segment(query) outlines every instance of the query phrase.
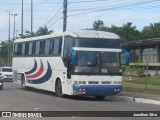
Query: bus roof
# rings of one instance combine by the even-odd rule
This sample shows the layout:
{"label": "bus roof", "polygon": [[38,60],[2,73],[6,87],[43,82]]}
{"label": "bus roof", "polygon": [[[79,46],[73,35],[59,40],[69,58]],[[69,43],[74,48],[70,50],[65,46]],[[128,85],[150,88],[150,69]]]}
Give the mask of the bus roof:
{"label": "bus roof", "polygon": [[40,36],[28,38],[22,39],[17,39],[16,38],[15,43],[18,42],[22,42],[36,40],[45,39],[52,38],[56,37],[63,36],[63,34],[66,36],[71,36],[77,38],[99,38],[114,39],[119,39],[121,38],[117,35],[113,33],[109,32],[100,31],[92,30],[82,30],[78,31],[67,31],[63,33],[64,32],[54,32],[53,34]]}

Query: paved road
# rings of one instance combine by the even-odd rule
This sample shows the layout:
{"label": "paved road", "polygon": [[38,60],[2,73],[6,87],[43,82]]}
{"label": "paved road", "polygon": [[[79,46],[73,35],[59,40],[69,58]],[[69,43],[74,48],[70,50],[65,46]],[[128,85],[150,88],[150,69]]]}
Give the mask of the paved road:
{"label": "paved road", "polygon": [[[32,111],[36,110],[43,111],[160,111],[160,106],[154,105],[137,103],[133,102],[119,101],[110,101],[106,99],[103,101],[96,101],[95,99],[91,98],[80,97],[70,98],[72,97],[60,98],[56,97],[53,93],[34,89],[26,90],[22,90],[21,87],[13,83],[9,82],[5,82],[4,84],[4,88],[0,93],[0,111]],[[82,118],[73,117],[69,118],[55,118],[54,119],[62,119],[66,120],[68,119],[85,120],[83,119],[91,120],[95,119],[95,120],[99,119],[103,119],[105,120],[107,119],[102,117],[100,118]],[[118,118],[114,117],[116,118],[111,118],[109,119],[115,120],[124,119],[128,120],[129,119],[133,120],[133,118]],[[142,119],[146,120],[146,119],[150,120],[152,118],[140,118],[140,120]],[[42,118],[42,120],[44,119],[49,120],[54,118],[46,118]],[[35,118],[27,118],[33,120]],[[157,119],[159,118],[153,118],[153,120]],[[0,118],[2,120],[5,118]],[[14,120],[18,120],[17,118]]]}

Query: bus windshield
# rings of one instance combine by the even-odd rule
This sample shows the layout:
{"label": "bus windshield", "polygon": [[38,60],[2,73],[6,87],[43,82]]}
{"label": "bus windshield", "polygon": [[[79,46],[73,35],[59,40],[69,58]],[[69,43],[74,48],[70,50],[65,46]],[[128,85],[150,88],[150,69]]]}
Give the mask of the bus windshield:
{"label": "bus windshield", "polygon": [[118,52],[103,52],[87,51],[77,51],[77,63],[74,70],[76,70],[73,72],[84,73],[108,73],[106,74],[112,73],[112,74],[116,73],[120,73],[120,53]]}

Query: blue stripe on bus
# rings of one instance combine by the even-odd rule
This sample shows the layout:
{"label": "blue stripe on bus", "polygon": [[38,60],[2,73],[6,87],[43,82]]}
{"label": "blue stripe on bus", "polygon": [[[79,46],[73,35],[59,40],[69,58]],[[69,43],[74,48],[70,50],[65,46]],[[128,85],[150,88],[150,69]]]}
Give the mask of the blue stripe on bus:
{"label": "blue stripe on bus", "polygon": [[37,67],[37,62],[38,61],[34,60],[35,61],[34,66],[30,71],[24,73],[26,74],[30,74],[36,71]]}
{"label": "blue stripe on bus", "polygon": [[38,79],[30,80],[28,78],[27,82],[28,80],[28,83],[35,84],[40,84],[45,82],[49,80],[52,75],[52,70],[50,65],[48,61],[47,60],[48,66],[48,68],[46,74],[42,77]]}
{"label": "blue stripe on bus", "polygon": [[[111,95],[115,95],[119,94],[122,90],[122,85],[73,85],[73,90],[77,92],[80,90],[78,89],[85,89],[86,90],[86,94],[84,95],[86,95],[97,96],[95,95],[99,96],[97,95],[104,96]],[[119,90],[120,91],[117,90],[118,88]]]}

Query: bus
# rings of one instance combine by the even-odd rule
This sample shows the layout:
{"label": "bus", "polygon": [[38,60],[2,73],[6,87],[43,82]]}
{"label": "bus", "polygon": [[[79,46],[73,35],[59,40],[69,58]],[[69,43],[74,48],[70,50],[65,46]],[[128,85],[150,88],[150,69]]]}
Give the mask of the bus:
{"label": "bus", "polygon": [[[107,96],[115,95],[119,94],[122,90],[122,85],[121,54],[122,51],[120,47],[120,37],[114,33],[98,31],[90,30],[81,30],[77,31],[55,32],[53,34],[36,37],[21,39],[17,39],[14,41],[13,60],[12,64],[13,70],[13,76],[14,82],[22,86],[22,88],[30,87],[44,90],[49,91],[55,92],[56,96],[61,97],[65,95],[78,96],[76,95],[89,96],[93,96],[97,99],[103,99]],[[81,65],[80,60],[85,56],[86,58],[86,63]]]}

